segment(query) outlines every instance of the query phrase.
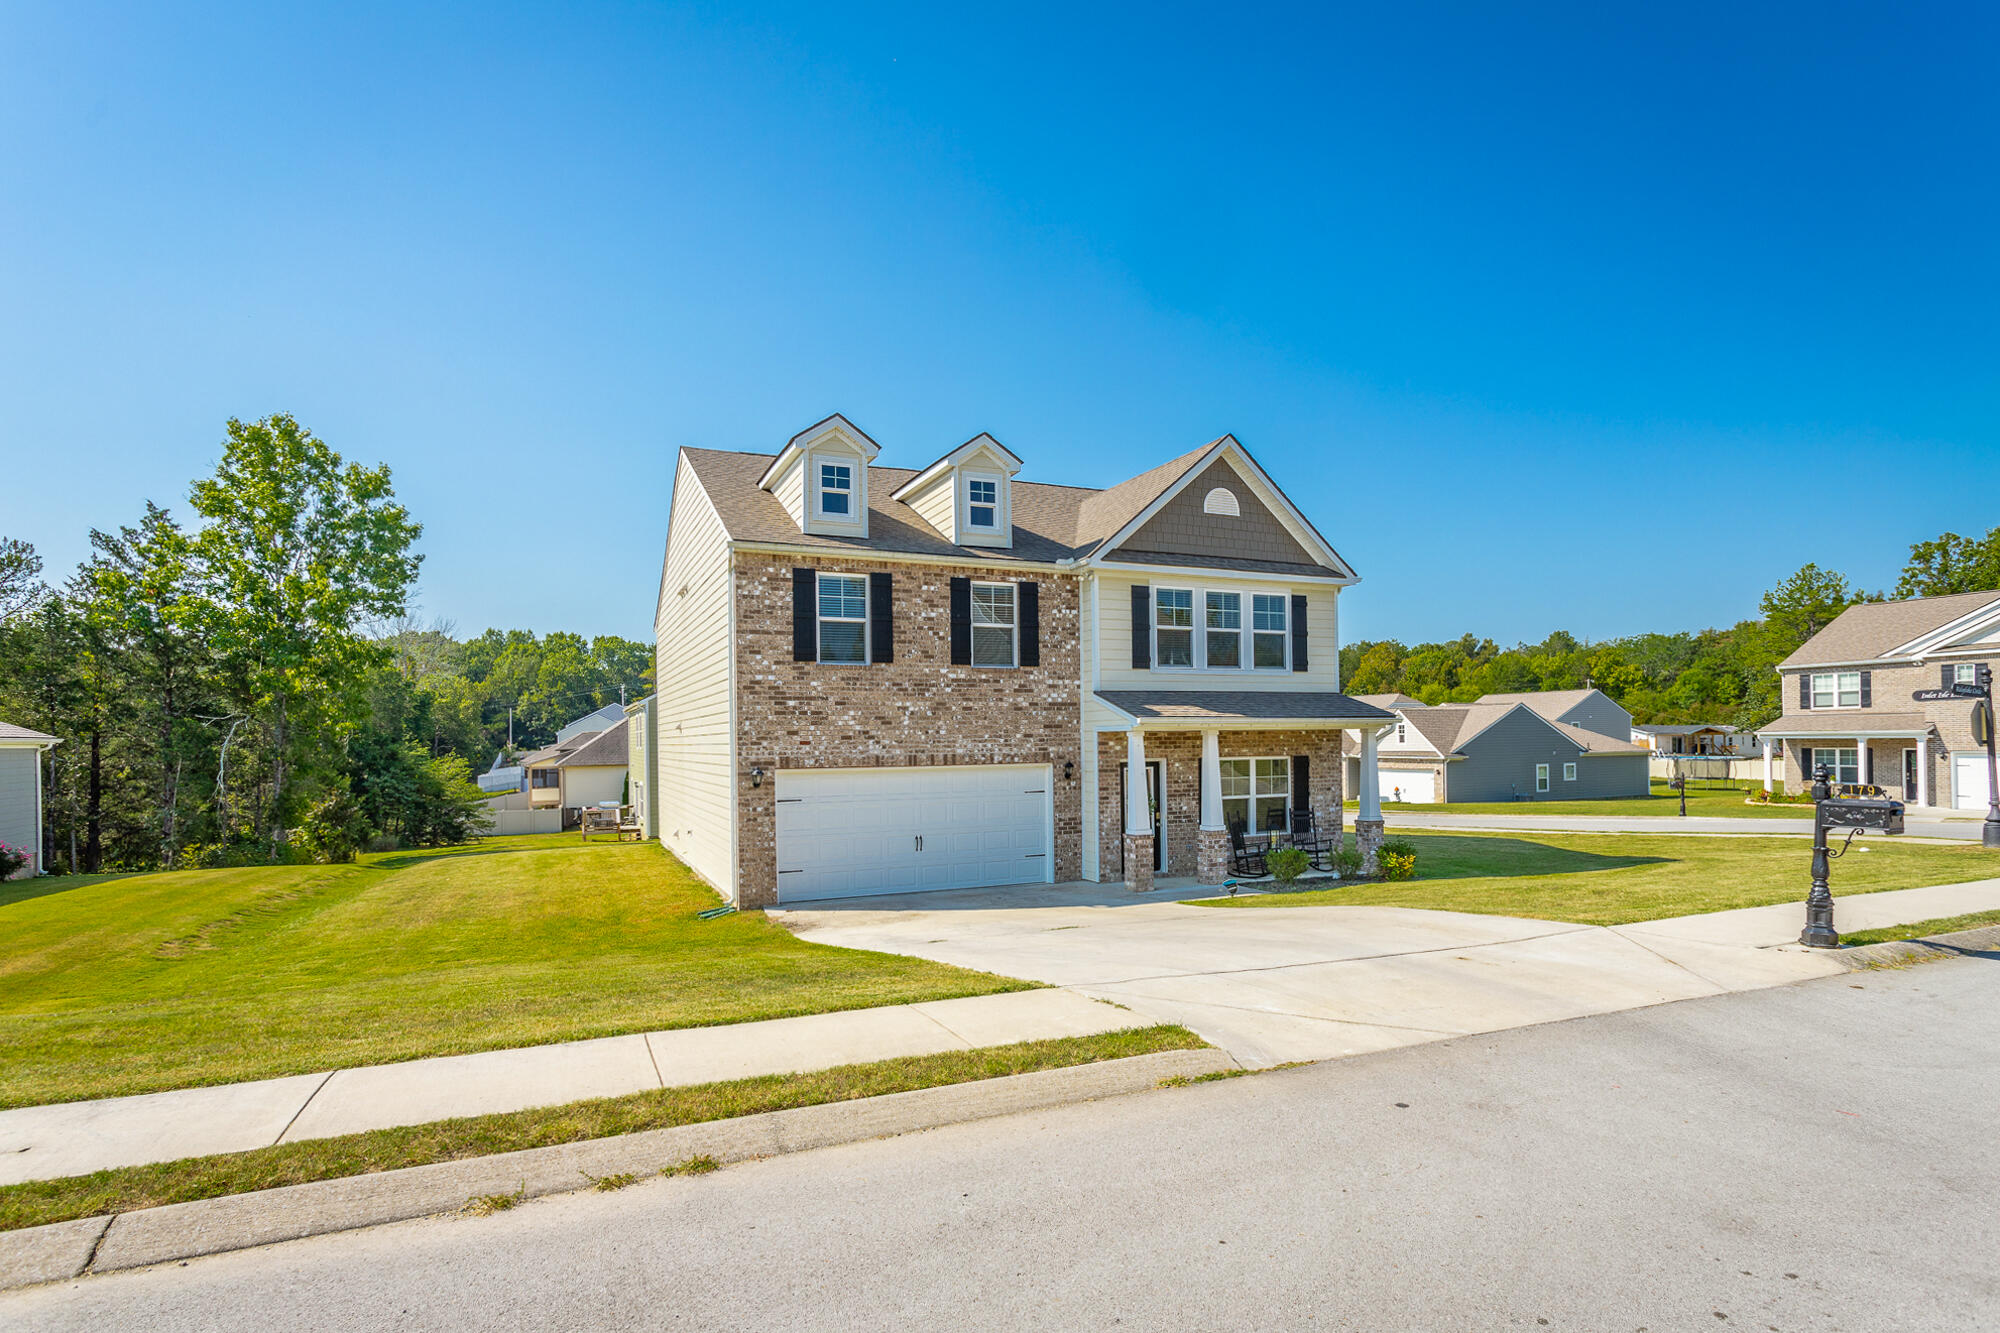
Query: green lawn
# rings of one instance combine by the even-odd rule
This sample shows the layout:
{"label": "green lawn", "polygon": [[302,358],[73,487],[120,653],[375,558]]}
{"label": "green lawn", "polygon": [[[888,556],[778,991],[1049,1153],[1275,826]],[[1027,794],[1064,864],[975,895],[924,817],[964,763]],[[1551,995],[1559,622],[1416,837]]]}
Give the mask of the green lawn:
{"label": "green lawn", "polygon": [[1842,932],[1842,944],[1852,947],[1870,944],[1925,938],[2000,924],[2000,910],[1967,914],[1850,933]]}
{"label": "green lawn", "polygon": [[278,867],[44,879],[0,902],[0,1107],[92,1098],[655,1029],[705,1025],[1020,989],[1031,984],[912,958],[807,944],[755,912],[698,921],[717,897],[657,844],[584,843],[573,834],[498,838],[455,850],[372,854],[349,866]]}
{"label": "green lawn", "polygon": [[[1397,834],[1418,846],[1417,880],[1398,883],[1365,882],[1346,887],[1204,901],[1201,905],[1251,908],[1326,905],[1382,905],[1470,912],[1608,925],[1790,901],[1803,902],[1810,883],[1810,849],[1804,839],[1565,833],[1450,834],[1411,831]],[[2000,855],[1974,846],[1903,843],[1882,836],[1855,840],[1853,852],[1833,863],[1834,896],[2000,877]]]}
{"label": "green lawn", "polygon": [[[1668,790],[1664,781],[1655,780],[1649,797],[1434,804],[1382,803],[1384,812],[1630,816],[1679,816],[1679,795]],[[1810,819],[1811,806],[1777,803],[1767,805],[1745,804],[1750,792],[1742,789],[1690,789],[1687,798],[1688,816]],[[1356,809],[1356,801],[1347,801],[1347,809]],[[1390,785],[1384,773],[1384,790]]]}

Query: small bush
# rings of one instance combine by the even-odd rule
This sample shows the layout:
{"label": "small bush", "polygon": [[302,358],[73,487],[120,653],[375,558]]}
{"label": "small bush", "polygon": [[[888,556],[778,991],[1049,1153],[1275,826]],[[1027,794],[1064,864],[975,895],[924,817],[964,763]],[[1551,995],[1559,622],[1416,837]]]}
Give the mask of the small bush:
{"label": "small bush", "polygon": [[1285,884],[1292,883],[1309,868],[1310,860],[1306,852],[1296,847],[1285,847],[1269,853],[1266,859],[1267,867],[1274,878]]}
{"label": "small bush", "polygon": [[1346,880],[1358,878],[1362,872],[1363,858],[1359,848],[1344,842],[1329,854],[1330,867],[1341,879]]}
{"label": "small bush", "polygon": [[1383,841],[1378,850],[1378,863],[1383,879],[1391,881],[1414,879],[1417,856],[1416,844],[1404,839],[1391,839]]}
{"label": "small bush", "polygon": [[25,850],[0,841],[0,881],[7,880],[26,866],[28,859],[28,854]]}

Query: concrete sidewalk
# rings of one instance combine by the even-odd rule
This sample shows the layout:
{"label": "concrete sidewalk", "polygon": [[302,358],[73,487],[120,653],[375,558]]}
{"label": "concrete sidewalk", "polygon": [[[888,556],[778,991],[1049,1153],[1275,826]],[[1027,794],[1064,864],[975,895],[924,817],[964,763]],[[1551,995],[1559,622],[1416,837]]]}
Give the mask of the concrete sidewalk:
{"label": "concrete sidewalk", "polygon": [[[1476,814],[1398,810],[1384,812],[1388,828],[1443,832],[1517,832],[1532,831],[1720,836],[1811,837],[1813,828],[1809,807],[1800,819],[1765,816],[1705,816],[1563,815],[1535,814],[1531,804],[1523,803],[1523,813]],[[1981,815],[1965,812],[1939,812],[1927,807],[1924,814],[1906,815],[1906,836],[1913,839],[1978,842],[1981,837]]]}
{"label": "concrete sidewalk", "polygon": [[711,1082],[1044,1039],[1091,1035],[1149,1024],[1140,1015],[1063,990],[1035,990],[739,1024],[675,1030],[421,1060],[236,1084],[0,1111],[0,1185],[386,1128]]}

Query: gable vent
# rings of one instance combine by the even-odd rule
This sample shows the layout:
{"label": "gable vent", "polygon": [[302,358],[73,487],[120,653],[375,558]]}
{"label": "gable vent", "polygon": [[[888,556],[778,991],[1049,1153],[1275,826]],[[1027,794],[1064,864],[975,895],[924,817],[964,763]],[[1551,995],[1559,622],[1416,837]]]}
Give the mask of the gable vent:
{"label": "gable vent", "polygon": [[1241,511],[1235,494],[1227,487],[1217,487],[1210,490],[1204,500],[1203,507],[1205,514],[1239,517]]}

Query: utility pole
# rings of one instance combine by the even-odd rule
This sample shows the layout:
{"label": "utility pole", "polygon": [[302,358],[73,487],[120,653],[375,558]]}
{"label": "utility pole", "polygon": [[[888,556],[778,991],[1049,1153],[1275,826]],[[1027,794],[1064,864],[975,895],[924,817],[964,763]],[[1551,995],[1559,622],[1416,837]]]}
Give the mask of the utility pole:
{"label": "utility pole", "polygon": [[509,709],[507,746],[510,753],[514,747],[513,721],[515,708],[511,705]]}

